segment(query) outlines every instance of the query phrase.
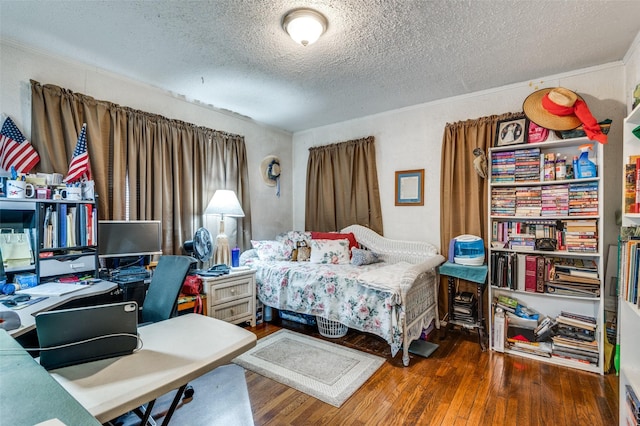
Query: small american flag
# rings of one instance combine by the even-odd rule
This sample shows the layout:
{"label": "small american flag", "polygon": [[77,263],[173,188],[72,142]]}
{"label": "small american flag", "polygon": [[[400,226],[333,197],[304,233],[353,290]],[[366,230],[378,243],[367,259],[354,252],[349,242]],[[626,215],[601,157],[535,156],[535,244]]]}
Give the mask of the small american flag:
{"label": "small american flag", "polygon": [[87,150],[86,127],[86,122],[83,126],[77,142],[69,168],[68,176],[63,181],[68,183],[82,179],[84,177],[90,180],[90,170],[89,159]]}
{"label": "small american flag", "polygon": [[2,126],[0,133],[0,167],[7,171],[13,166],[18,173],[27,173],[39,162],[40,158],[36,151],[19,130],[11,118],[7,117]]}

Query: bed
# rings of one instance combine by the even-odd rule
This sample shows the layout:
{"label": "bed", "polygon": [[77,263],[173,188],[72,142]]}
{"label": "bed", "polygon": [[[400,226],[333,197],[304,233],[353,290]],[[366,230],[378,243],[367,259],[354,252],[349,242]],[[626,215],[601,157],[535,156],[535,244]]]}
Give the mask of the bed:
{"label": "bed", "polygon": [[[349,262],[342,264],[329,264],[293,261],[287,259],[299,243],[308,244],[312,240],[310,232],[292,231],[278,235],[273,242],[254,242],[254,249],[246,251],[241,255],[241,263],[256,269],[257,296],[264,305],[283,310],[317,316],[341,323],[351,328],[379,336],[389,343],[392,358],[402,349],[404,366],[409,366],[409,344],[420,337],[422,332],[433,320],[439,329],[438,308],[437,304],[438,284],[437,267],[445,260],[430,243],[394,240],[383,237],[368,228],[358,225],[352,225],[342,230],[340,234],[354,234],[358,248],[375,254],[380,262],[356,266]],[[270,244],[270,250],[278,249],[286,251],[281,255],[265,256],[264,247]]]}

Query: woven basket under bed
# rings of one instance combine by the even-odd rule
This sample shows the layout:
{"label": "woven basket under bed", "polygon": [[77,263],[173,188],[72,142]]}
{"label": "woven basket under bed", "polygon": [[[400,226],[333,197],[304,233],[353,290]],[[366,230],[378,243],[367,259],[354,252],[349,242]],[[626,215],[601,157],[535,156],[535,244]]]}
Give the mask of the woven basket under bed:
{"label": "woven basket under bed", "polygon": [[319,316],[316,316],[317,323],[320,334],[325,337],[332,338],[336,338],[343,337],[347,334],[348,330],[347,326],[341,323],[323,318]]}

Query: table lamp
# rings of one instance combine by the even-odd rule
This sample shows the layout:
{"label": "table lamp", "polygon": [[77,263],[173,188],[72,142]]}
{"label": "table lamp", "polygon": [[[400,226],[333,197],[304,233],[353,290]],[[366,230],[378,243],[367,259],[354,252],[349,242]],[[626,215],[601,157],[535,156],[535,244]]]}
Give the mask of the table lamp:
{"label": "table lamp", "polygon": [[216,190],[204,213],[207,215],[221,215],[219,228],[219,232],[216,238],[216,246],[214,254],[214,262],[217,264],[223,263],[229,265],[231,264],[231,256],[228,238],[224,231],[224,221],[226,216],[231,217],[244,217],[245,215],[240,204],[235,192],[231,190]]}

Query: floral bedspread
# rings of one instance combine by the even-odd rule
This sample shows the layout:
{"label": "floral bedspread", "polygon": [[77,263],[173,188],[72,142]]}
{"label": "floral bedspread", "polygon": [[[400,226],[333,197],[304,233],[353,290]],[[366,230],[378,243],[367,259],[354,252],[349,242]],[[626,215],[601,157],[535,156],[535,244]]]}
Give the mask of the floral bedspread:
{"label": "floral bedspread", "polygon": [[392,356],[396,355],[402,345],[402,332],[400,320],[402,309],[399,291],[392,289],[385,290],[377,286],[369,286],[357,279],[363,273],[387,266],[384,262],[361,266],[346,265],[312,264],[305,262],[275,261],[264,262],[256,258],[247,263],[256,269],[257,295],[264,304],[278,309],[319,316],[342,323],[351,328],[377,335],[384,339],[390,344]]}

